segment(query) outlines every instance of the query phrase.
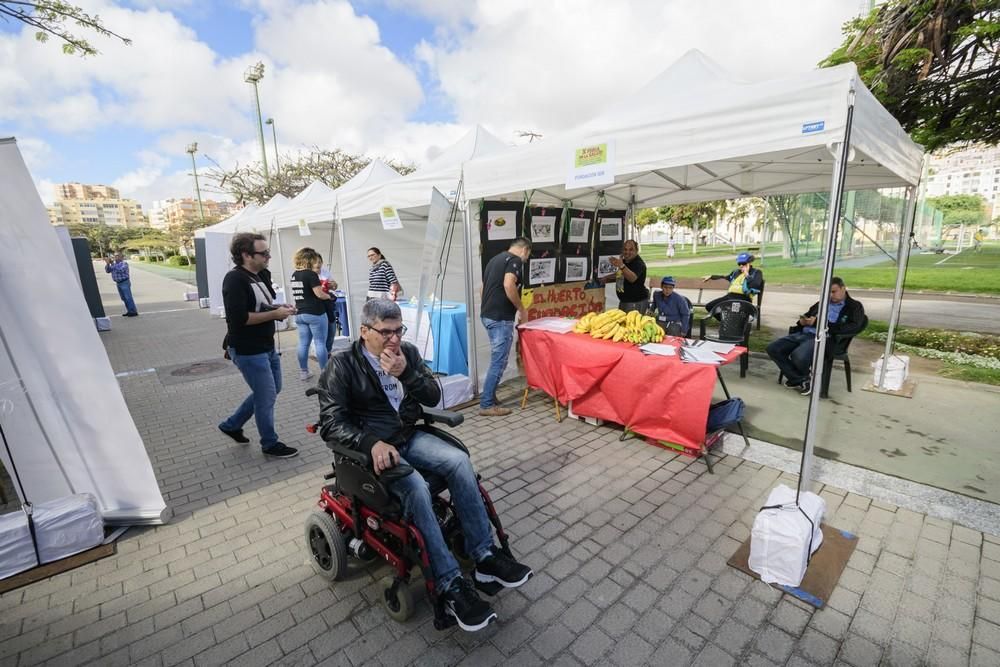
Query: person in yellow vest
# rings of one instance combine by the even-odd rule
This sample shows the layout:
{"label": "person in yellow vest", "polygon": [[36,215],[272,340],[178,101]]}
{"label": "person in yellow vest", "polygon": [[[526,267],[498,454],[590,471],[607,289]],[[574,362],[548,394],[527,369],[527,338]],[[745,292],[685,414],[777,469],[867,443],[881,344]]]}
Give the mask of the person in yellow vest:
{"label": "person in yellow vest", "polygon": [[752,296],[759,293],[763,288],[763,274],[761,270],[753,267],[752,263],[755,258],[751,253],[743,252],[736,257],[737,268],[727,275],[715,275],[705,276],[704,281],[719,279],[726,279],[730,283],[727,293],[723,296],[708,302],[705,306],[709,313],[719,304],[729,300],[737,300],[752,301]]}
{"label": "person in yellow vest", "polygon": [[974,252],[980,253],[982,249],[982,243],[985,237],[981,229],[977,229],[976,233],[975,233],[973,238],[974,242]]}

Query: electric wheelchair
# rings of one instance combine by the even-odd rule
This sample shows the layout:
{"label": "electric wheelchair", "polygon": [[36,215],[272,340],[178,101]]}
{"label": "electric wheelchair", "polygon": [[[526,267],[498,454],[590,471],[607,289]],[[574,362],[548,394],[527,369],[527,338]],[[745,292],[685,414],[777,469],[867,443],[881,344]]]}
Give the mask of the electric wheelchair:
{"label": "electric wheelchair", "polygon": [[[376,477],[369,453],[357,451],[333,442],[327,442],[334,454],[333,470],[323,478],[333,481],[322,488],[316,510],[309,514],[305,523],[305,541],[314,570],[332,583],[346,576],[349,557],[368,563],[380,557],[393,569],[393,578],[381,580],[381,600],[389,616],[400,623],[407,620],[414,611],[415,603],[409,584],[413,567],[418,565],[424,578],[426,590],[434,615],[434,628],[443,630],[455,624],[455,619],[446,613],[439,592],[435,590],[434,578],[421,533],[404,515],[399,500],[388,491],[387,485],[413,472],[411,465],[399,464]],[[451,501],[441,494],[448,489],[444,479],[435,474],[420,471],[430,487],[433,508],[445,539],[463,570],[471,569],[474,564],[466,553],[463,533]],[[469,454],[468,450],[458,438],[436,427],[438,423],[454,428],[464,421],[463,414],[423,406],[421,420],[416,427]],[[491,499],[477,474],[481,496],[502,551],[512,558],[508,537],[504,531]],[[499,583],[475,581],[475,588],[492,597],[503,588]],[[318,389],[313,387],[305,391],[307,396],[317,396]],[[306,426],[310,433],[318,432],[319,423]]]}

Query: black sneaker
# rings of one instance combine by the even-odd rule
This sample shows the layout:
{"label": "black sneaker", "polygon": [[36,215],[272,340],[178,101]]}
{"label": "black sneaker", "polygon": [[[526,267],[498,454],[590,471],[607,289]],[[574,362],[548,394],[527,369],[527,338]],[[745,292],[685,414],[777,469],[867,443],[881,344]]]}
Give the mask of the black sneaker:
{"label": "black sneaker", "polygon": [[529,567],[517,562],[498,549],[494,547],[493,554],[476,565],[474,576],[477,582],[484,583],[494,582],[508,588],[515,588],[521,586],[533,576],[533,572]]}
{"label": "black sneaker", "polygon": [[811,384],[808,380],[803,382],[801,387],[800,394],[804,396],[810,396],[812,389]]}
{"label": "black sneaker", "polygon": [[265,455],[277,458],[291,458],[297,456],[299,452],[296,448],[289,447],[280,442],[278,442],[274,447],[262,450]]}
{"label": "black sneaker", "polygon": [[801,389],[804,383],[800,380],[798,381],[792,380],[786,380],[785,385],[786,387],[794,389]]}
{"label": "black sneaker", "polygon": [[223,433],[231,438],[238,443],[243,444],[250,443],[250,439],[246,438],[244,434],[242,429],[238,429],[233,431],[226,430],[219,426],[219,430]]}
{"label": "black sneaker", "polygon": [[471,632],[481,630],[491,623],[497,620],[497,615],[488,603],[482,600],[469,581],[460,575],[451,584],[448,589],[441,594],[445,612],[455,618],[458,624],[463,630]]}

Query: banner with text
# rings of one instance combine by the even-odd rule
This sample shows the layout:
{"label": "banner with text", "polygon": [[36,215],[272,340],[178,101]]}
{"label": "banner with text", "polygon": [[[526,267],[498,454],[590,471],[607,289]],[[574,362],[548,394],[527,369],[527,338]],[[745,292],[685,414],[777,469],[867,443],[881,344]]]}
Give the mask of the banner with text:
{"label": "banner with text", "polygon": [[570,156],[565,187],[571,189],[590,187],[615,183],[615,154],[613,141],[608,140],[595,143],[591,145],[575,147]]}
{"label": "banner with text", "polygon": [[527,310],[529,321],[545,317],[569,317],[578,318],[589,312],[603,312],[605,304],[605,291],[604,287],[585,289],[586,282],[578,282],[531,289],[529,294],[524,294],[529,298],[522,299]]}

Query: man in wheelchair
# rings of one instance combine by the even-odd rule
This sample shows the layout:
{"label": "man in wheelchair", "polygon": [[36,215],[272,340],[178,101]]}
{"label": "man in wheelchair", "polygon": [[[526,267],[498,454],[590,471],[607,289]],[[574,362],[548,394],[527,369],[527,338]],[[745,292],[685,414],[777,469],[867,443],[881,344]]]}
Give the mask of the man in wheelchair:
{"label": "man in wheelchair", "polygon": [[[401,500],[404,513],[423,535],[436,586],[444,603],[444,611],[452,616],[465,631],[479,630],[497,618],[490,605],[481,599],[472,584],[464,576],[445,539],[433,509],[430,488],[420,471],[436,474],[445,480],[464,535],[466,552],[476,563],[474,575],[477,582],[498,584],[509,589],[524,584],[533,574],[530,568],[519,563],[494,546],[491,525],[468,454],[437,437],[414,428],[422,413],[421,405],[437,405],[442,390],[413,345],[400,340],[405,332],[398,304],[387,299],[368,300],[363,309],[359,341],[330,359],[318,382],[320,406],[320,432],[325,441],[369,453],[375,473],[386,479],[390,492]],[[412,466],[413,472],[400,476],[391,471],[402,465]]]}

